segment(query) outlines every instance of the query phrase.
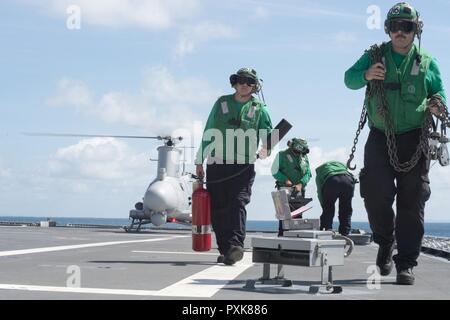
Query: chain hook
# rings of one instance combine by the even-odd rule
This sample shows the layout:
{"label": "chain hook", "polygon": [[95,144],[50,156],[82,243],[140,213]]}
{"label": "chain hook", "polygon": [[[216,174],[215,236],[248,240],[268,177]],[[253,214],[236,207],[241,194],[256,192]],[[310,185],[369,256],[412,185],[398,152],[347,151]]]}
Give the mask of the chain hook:
{"label": "chain hook", "polygon": [[354,171],[356,168],[356,163],[352,168],[351,163],[352,162],[354,157],[353,155],[354,154],[350,155],[349,160],[347,162],[347,168],[352,171]]}

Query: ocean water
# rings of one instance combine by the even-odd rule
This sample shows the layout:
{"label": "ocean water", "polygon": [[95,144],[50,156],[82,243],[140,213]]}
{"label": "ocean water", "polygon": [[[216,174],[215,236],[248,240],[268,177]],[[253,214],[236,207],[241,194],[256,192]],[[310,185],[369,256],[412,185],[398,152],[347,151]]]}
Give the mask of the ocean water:
{"label": "ocean water", "polygon": [[[88,218],[76,217],[72,218],[68,217],[28,217],[6,216],[0,216],[0,221],[31,223],[36,223],[47,220],[48,218],[57,223],[57,226],[64,226],[67,224],[79,224],[100,225],[125,226],[130,224],[131,220],[124,218]],[[441,237],[450,237],[450,223],[425,223],[425,235]],[[247,223],[247,231],[271,231],[275,232],[278,231],[278,221],[263,221],[249,220]],[[360,229],[371,232],[368,222],[352,222],[352,228],[356,229]],[[183,229],[191,229],[187,226],[170,223],[168,223],[162,227],[164,228]],[[334,222],[333,228],[337,229],[338,223]]]}

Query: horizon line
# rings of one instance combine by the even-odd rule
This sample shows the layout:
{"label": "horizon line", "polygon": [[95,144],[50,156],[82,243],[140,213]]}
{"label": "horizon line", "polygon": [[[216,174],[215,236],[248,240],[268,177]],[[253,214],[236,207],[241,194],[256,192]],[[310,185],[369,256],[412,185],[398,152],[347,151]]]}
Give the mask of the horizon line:
{"label": "horizon line", "polygon": [[[95,219],[125,219],[129,220],[129,218],[125,217],[102,217],[80,216],[52,216],[50,215],[46,216],[42,216],[12,215],[0,215],[0,218],[5,217],[11,217],[32,218],[46,218],[44,219],[51,218],[74,218]],[[425,221],[425,223],[450,223],[450,220],[428,220],[430,221]],[[278,222],[275,219],[271,220],[249,219],[246,220],[249,221],[257,221]],[[358,222],[369,223],[369,221],[367,220],[352,220],[352,222]],[[316,218],[314,217],[305,219],[319,219],[319,217]],[[332,220],[337,222],[339,221],[337,220]]]}

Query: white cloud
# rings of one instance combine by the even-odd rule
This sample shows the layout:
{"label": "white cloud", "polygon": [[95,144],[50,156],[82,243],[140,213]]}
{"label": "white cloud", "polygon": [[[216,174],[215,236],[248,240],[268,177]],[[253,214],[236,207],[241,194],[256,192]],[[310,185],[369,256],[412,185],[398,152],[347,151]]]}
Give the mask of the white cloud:
{"label": "white cloud", "polygon": [[[327,7],[312,1],[296,1],[291,3],[276,1],[264,1],[264,8],[272,15],[276,15],[284,17],[301,17],[314,18],[333,17],[347,19],[360,20],[364,21],[367,17],[362,14],[356,14],[340,10],[327,6]],[[245,0],[248,6],[261,6],[261,1],[259,0]],[[239,8],[243,8],[242,4]]]}
{"label": "white cloud", "polygon": [[450,189],[450,172],[449,167],[443,167],[436,161],[432,162],[432,166],[430,170],[430,175],[429,173],[431,183],[433,188],[441,189],[442,190],[446,190]]}
{"label": "white cloud", "polygon": [[[118,180],[135,179],[145,169],[147,162],[145,154],[135,154],[124,142],[111,138],[94,138],[92,139],[84,139],[74,145],[57,150],[50,158],[49,163],[49,172],[52,177],[73,179]],[[79,188],[83,189],[84,185],[78,185]]]}
{"label": "white cloud", "polygon": [[27,0],[28,3],[38,6],[42,8],[51,14],[63,17],[69,17],[66,11],[70,5],[76,5],[80,7],[81,13],[81,24],[97,25],[111,27],[126,27],[130,26],[151,29],[164,29],[172,27],[181,21],[195,16],[199,9],[200,5],[200,0],[97,0],[93,1],[89,0],[49,0],[35,1]]}
{"label": "white cloud", "polygon": [[255,17],[261,19],[265,19],[269,17],[269,11],[264,7],[258,6],[255,11]]}
{"label": "white cloud", "polygon": [[73,107],[79,112],[89,116],[93,115],[108,123],[121,123],[140,128],[149,133],[157,135],[166,135],[181,127],[191,128],[191,124],[197,119],[203,119],[198,115],[204,106],[211,107],[213,102],[219,96],[219,92],[213,89],[205,79],[191,77],[183,79],[177,79],[165,67],[156,67],[148,70],[145,74],[143,83],[138,94],[131,94],[126,92],[114,91],[104,93],[98,98],[93,94],[86,84],[78,80],[64,78],[59,82],[56,94],[47,100],[48,105],[62,107]]}
{"label": "white cloud", "polygon": [[84,82],[67,78],[64,78],[59,81],[58,86],[58,93],[54,96],[48,99],[47,99],[46,103],[50,105],[55,106],[63,105],[67,103],[74,106],[79,110],[84,110],[82,109],[89,108],[93,103],[93,99],[92,94],[87,86]]}
{"label": "white cloud", "polygon": [[310,162],[311,169],[315,168],[328,161],[340,161],[346,163],[348,156],[346,149],[344,147],[336,149],[329,151],[325,151],[319,147],[312,147],[309,155],[308,155]]}
{"label": "white cloud", "polygon": [[0,210],[7,215],[50,216],[63,216],[118,217],[127,218],[129,210],[135,202],[141,200],[148,185],[154,178],[156,174],[156,164],[148,161],[149,155],[133,149],[122,141],[114,139],[97,138],[82,140],[75,144],[60,149],[56,151],[46,159],[30,155],[30,165],[25,168],[12,167],[10,176],[6,178],[0,177]]}
{"label": "white cloud", "polygon": [[[232,27],[216,22],[199,22],[203,3],[199,0],[73,0],[45,0],[39,1],[21,0],[37,7],[52,15],[67,19],[68,22],[75,19],[82,29],[85,24],[112,28],[135,27],[150,30],[165,30],[176,27],[182,29],[175,51],[176,57],[181,57],[194,52],[199,45],[211,39],[235,37],[236,32]],[[79,16],[68,9],[74,6],[78,7]],[[192,25],[192,21],[196,21],[197,25]],[[260,16],[266,14],[259,11]]]}
{"label": "white cloud", "polygon": [[450,207],[448,199],[448,195],[450,188],[450,172],[449,167],[442,167],[436,162],[431,163],[434,164],[430,170],[429,176],[430,180],[431,195],[430,200],[426,203],[425,214],[425,221],[449,221],[449,216],[448,214]]}
{"label": "white cloud", "polygon": [[0,178],[7,178],[11,176],[11,170],[7,168],[3,165],[1,161],[0,162]]}
{"label": "white cloud", "polygon": [[197,25],[185,27],[182,32],[176,48],[175,53],[178,58],[182,57],[188,54],[194,53],[197,47],[202,44],[210,40],[222,38],[232,38],[238,36],[238,32],[233,28],[227,25],[221,23],[213,22],[203,22]]}
{"label": "white cloud", "polygon": [[112,138],[92,138],[82,140],[75,144],[60,148],[53,153],[43,162],[39,159],[34,159],[33,164],[23,171],[16,168],[6,171],[7,175],[0,178],[0,195],[14,194],[14,197],[26,191],[32,199],[51,199],[57,197],[54,195],[97,194],[108,195],[112,193],[122,194],[143,193],[145,188],[156,175],[156,164],[149,161],[149,157],[154,155],[154,151],[150,153],[136,151],[123,141]]}
{"label": "white cloud", "polygon": [[346,46],[354,44],[358,41],[356,34],[354,33],[342,31],[339,32],[333,35],[333,42],[338,45],[342,46]]}

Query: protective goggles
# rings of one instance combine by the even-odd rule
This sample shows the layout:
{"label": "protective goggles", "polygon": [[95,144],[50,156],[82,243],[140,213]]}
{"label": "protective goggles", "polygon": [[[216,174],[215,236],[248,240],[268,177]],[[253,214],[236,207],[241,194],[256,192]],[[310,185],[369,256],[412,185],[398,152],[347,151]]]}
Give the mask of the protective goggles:
{"label": "protective goggles", "polygon": [[310,151],[308,147],[304,148],[302,150],[294,149],[293,150],[294,153],[298,155],[307,155]]}
{"label": "protective goggles", "polygon": [[256,80],[253,78],[247,77],[245,76],[234,75],[230,76],[230,82],[233,87],[235,84],[239,84],[242,85],[247,84],[248,86],[252,86],[256,85]]}
{"label": "protective goggles", "polygon": [[401,31],[405,33],[417,32],[417,25],[416,23],[412,21],[398,20],[393,20],[388,22],[388,27],[389,31],[395,33]]}
{"label": "protective goggles", "polygon": [[295,144],[290,146],[291,149],[295,154],[300,155],[300,154],[305,155],[309,153],[310,151],[308,147],[309,146],[299,145]]}

